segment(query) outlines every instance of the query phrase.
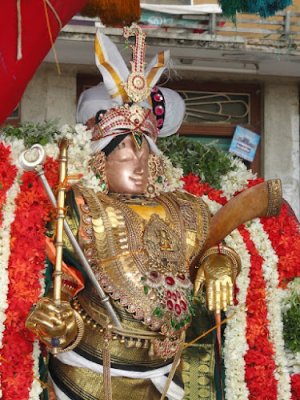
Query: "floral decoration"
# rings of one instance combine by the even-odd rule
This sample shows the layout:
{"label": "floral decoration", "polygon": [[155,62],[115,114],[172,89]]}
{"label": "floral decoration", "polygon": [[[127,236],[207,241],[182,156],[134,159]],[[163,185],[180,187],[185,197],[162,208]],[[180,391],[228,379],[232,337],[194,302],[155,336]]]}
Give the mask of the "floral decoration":
{"label": "floral decoration", "polygon": [[[226,399],[256,399],[261,400],[270,399],[300,399],[299,382],[300,370],[294,367],[299,364],[299,354],[289,358],[288,351],[284,348],[282,314],[286,294],[283,290],[291,280],[300,275],[300,254],[299,250],[300,240],[299,225],[288,205],[284,204],[278,217],[263,218],[250,222],[231,233],[225,240],[227,245],[235,249],[242,259],[242,270],[237,280],[237,291],[235,305],[228,311],[229,315],[234,312],[233,318],[228,322],[225,333],[225,344],[224,353],[226,373]],[[226,178],[222,180],[222,191],[213,190],[207,183],[202,183],[198,177],[192,174],[182,178],[185,183],[184,188],[194,194],[201,196],[207,203],[213,215],[234,194],[234,188],[239,192],[264,181],[249,173],[250,180],[245,179],[245,171],[243,167],[241,171],[242,180],[237,182],[239,174],[230,172]]]}
{"label": "floral decoration", "polygon": [[[284,204],[278,217],[259,219],[238,228],[226,238],[226,244],[234,249],[241,256],[243,267],[236,283],[236,302],[227,313],[235,315],[228,322],[225,333],[224,355],[226,372],[226,398],[243,400],[250,399],[263,400],[300,399],[300,372],[296,366],[300,356],[284,349],[282,311],[287,307],[286,301],[290,285],[294,278],[300,275],[300,242],[299,225],[288,205]],[[51,210],[49,202],[34,173],[21,171],[18,164],[18,156],[25,146],[18,132],[17,136],[11,133],[0,138],[0,317],[0,380],[1,398],[8,400],[13,398],[37,400],[42,389],[38,379],[38,358],[40,354],[39,345],[25,328],[25,320],[31,306],[42,294],[45,257],[44,228]],[[186,174],[181,180],[181,168],[174,170],[169,159],[163,159],[167,169],[167,178],[164,190],[184,189],[204,199],[214,215],[230,198],[245,189],[263,181],[246,169],[240,160],[230,159],[231,166],[224,169],[216,189],[193,173]],[[89,146],[90,134],[81,124],[74,127],[65,126],[59,131],[52,132],[43,143],[47,156],[44,168],[51,186],[55,188],[57,177],[57,163],[58,149],[55,142],[63,136],[69,137],[72,142],[69,149],[69,174],[74,181],[80,179],[96,191],[99,187],[97,177],[92,175],[89,168],[91,154]],[[32,135],[26,142],[32,144],[32,137],[40,136],[31,126],[26,132]]]}

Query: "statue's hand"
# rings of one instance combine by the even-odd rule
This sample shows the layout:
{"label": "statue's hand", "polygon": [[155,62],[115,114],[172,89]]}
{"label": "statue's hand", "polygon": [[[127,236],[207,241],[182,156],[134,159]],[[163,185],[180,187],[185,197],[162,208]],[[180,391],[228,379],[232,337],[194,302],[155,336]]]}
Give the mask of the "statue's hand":
{"label": "statue's hand", "polygon": [[194,286],[196,295],[205,282],[206,288],[208,310],[218,313],[222,310],[226,311],[228,305],[233,305],[233,284],[241,268],[241,262],[237,253],[231,248],[224,246],[216,246],[211,248],[202,256],[200,268],[197,272],[196,278]]}
{"label": "statue's hand", "polygon": [[58,347],[63,349],[69,346],[73,342],[74,342],[78,334],[77,318],[76,317],[75,312],[68,301],[63,301],[57,306],[54,301],[48,298],[42,298],[34,307],[27,318],[26,323],[26,327],[31,331],[48,347],[52,349]]}
{"label": "statue's hand", "polygon": [[228,305],[233,305],[233,283],[234,279],[232,270],[232,266],[230,262],[227,257],[223,255],[216,254],[209,257],[204,263],[202,267],[204,272],[206,287],[208,309],[217,313],[220,313],[221,310],[226,311]]}

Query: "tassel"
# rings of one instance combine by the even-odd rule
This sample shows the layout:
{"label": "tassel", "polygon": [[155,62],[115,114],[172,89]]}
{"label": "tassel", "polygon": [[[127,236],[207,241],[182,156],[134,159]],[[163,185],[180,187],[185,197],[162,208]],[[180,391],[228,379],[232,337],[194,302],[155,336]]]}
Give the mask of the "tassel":
{"label": "tassel", "polygon": [[219,2],[223,12],[226,16],[234,17],[237,12],[243,13],[247,13],[258,14],[262,17],[265,18],[269,16],[273,15],[278,11],[282,10],[292,4],[292,0],[219,0]]}
{"label": "tassel", "polygon": [[105,400],[112,400],[112,391],[111,374],[110,370],[111,366],[111,361],[109,345],[112,338],[112,336],[111,332],[112,326],[108,325],[104,335],[104,344],[102,352],[103,358],[103,376],[104,396]]}
{"label": "tassel", "polygon": [[22,22],[21,5],[20,0],[17,0],[17,61],[21,60],[22,58]]}
{"label": "tassel", "polygon": [[102,23],[106,26],[120,26],[131,25],[132,22],[138,22],[140,18],[141,13],[140,4],[140,0],[89,0],[84,8],[80,12],[82,16],[92,17],[99,17]]}

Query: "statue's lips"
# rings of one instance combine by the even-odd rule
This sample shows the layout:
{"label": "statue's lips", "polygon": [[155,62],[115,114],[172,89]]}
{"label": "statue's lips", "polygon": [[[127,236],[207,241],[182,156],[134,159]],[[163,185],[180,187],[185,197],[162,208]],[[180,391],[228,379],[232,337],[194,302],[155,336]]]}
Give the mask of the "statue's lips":
{"label": "statue's lips", "polygon": [[140,186],[144,185],[145,182],[144,179],[140,178],[130,178],[130,179],[135,185]]}

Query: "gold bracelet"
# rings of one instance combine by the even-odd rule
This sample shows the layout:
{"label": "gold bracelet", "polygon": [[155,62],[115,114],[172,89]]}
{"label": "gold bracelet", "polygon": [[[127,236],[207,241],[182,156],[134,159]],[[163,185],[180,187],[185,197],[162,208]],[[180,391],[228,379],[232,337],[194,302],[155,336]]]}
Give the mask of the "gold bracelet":
{"label": "gold bracelet", "polygon": [[74,312],[75,317],[77,325],[77,329],[78,333],[76,338],[73,343],[72,343],[68,346],[65,348],[56,347],[52,347],[49,351],[54,355],[67,352],[72,350],[79,345],[79,344],[83,337],[84,333],[84,323],[82,318],[79,313],[75,310],[73,310]]}
{"label": "gold bracelet", "polygon": [[219,246],[214,246],[208,249],[202,256],[200,260],[200,264],[202,264],[204,260],[208,258],[210,256],[215,254],[219,254],[227,256],[230,260],[232,264],[233,273],[235,279],[239,273],[241,269],[241,260],[239,256],[232,248],[222,245]]}
{"label": "gold bracelet", "polygon": [[268,197],[268,203],[266,216],[269,217],[278,215],[280,211],[282,203],[282,187],[281,180],[279,179],[272,179],[267,181]]}

